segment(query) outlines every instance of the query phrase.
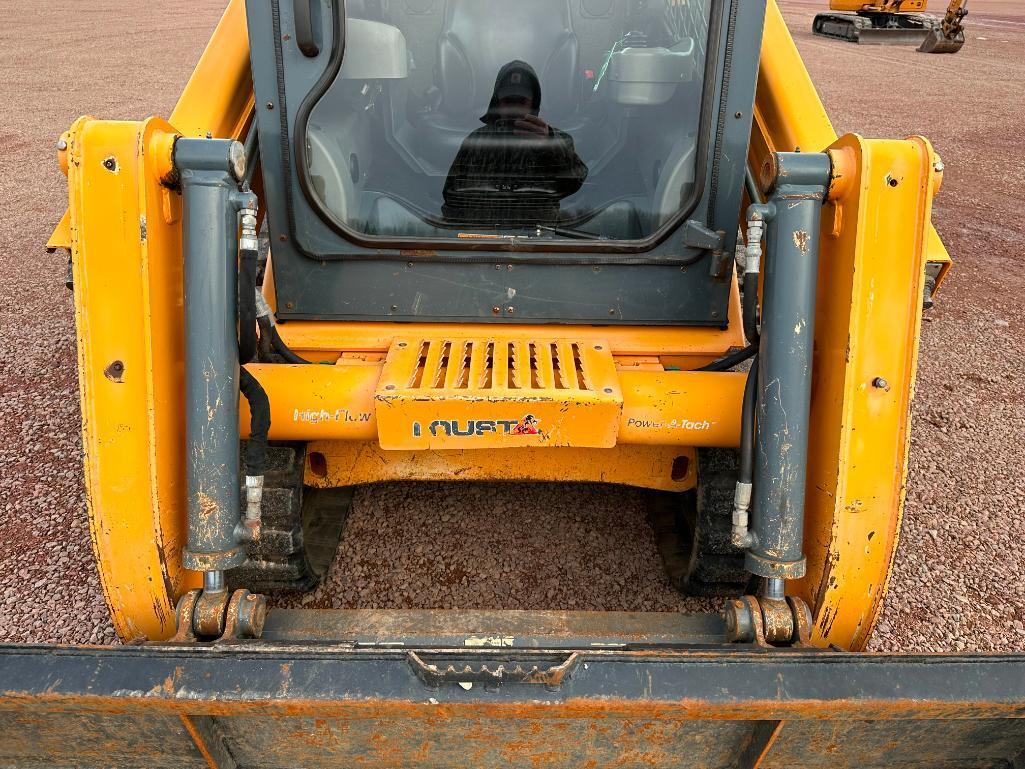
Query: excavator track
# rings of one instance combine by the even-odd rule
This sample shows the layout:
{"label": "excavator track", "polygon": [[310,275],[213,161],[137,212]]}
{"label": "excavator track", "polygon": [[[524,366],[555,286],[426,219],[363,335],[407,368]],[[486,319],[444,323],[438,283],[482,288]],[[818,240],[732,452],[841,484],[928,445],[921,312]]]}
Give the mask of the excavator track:
{"label": "excavator track", "polygon": [[314,588],[327,572],[334,557],[347,516],[352,497],[352,488],[318,489],[303,486],[305,443],[271,443],[268,449],[268,468],[265,475],[263,499],[262,527],[260,539],[247,545],[248,561],[228,573],[228,581],[233,586],[264,593],[309,591]]}
{"label": "excavator track", "polygon": [[930,33],[940,28],[940,20],[928,14],[884,13],[861,14],[845,13],[822,13],[816,15],[813,21],[813,32],[817,35],[864,45],[921,45]]}
{"label": "excavator track", "polygon": [[665,493],[653,494],[649,509],[649,517],[667,576],[678,591],[697,596],[735,596],[745,592],[750,576],[744,567],[744,552],[731,544],[732,507],[737,476],[737,452],[726,449],[702,449],[697,452],[698,470],[698,488],[683,494]]}

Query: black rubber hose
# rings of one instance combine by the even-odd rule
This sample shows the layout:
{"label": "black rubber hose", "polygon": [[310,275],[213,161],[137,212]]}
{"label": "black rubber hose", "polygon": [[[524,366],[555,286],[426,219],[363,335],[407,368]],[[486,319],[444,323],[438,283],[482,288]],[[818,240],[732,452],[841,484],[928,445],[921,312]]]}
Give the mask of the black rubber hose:
{"label": "black rubber hose", "polygon": [[271,421],[269,398],[257,379],[243,367],[240,371],[240,392],[247,400],[250,410],[250,435],[246,447],[245,468],[247,476],[261,476],[266,473],[268,438]]}
{"label": "black rubber hose", "polygon": [[743,279],[743,302],[742,306],[743,328],[745,335],[749,344],[755,344],[759,341],[758,316],[759,309],[758,304],[758,273],[745,273]]}
{"label": "black rubber hose", "polygon": [[269,340],[272,350],[280,356],[286,363],[297,364],[312,364],[312,361],[307,360],[296,354],[291,350],[281,338],[274,324],[266,317],[262,317],[258,319],[260,331],[262,337]]}
{"label": "black rubber hose", "polygon": [[747,347],[737,352],[733,353],[695,370],[700,372],[715,371],[725,371],[730,369],[757,354],[758,350],[758,344],[752,344]]}
{"label": "black rubber hose", "polygon": [[748,373],[743,396],[741,423],[741,431],[739,453],[739,482],[749,484],[753,482],[756,409],[758,389],[758,359],[756,355],[753,359],[751,368]]}
{"label": "black rubber hose", "polygon": [[257,349],[257,312],[255,294],[258,263],[258,254],[256,250],[242,249],[239,256],[238,285],[239,358],[240,366],[248,363],[256,357]]}

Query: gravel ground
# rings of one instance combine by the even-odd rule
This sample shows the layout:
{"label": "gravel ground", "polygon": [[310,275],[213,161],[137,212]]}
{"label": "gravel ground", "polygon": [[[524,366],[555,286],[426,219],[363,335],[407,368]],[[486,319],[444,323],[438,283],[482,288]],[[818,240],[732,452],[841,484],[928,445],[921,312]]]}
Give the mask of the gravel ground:
{"label": "gravel ground", "polygon": [[[784,9],[837,128],[874,136],[929,135],[947,161],[947,176],[934,219],[959,265],[924,328],[904,536],[874,650],[1021,650],[1025,616],[1025,486],[1020,475],[1025,395],[1023,323],[1014,305],[1023,288],[1016,243],[1025,159],[1020,147],[1021,87],[1025,74],[1025,12],[1012,0],[975,0],[968,46],[956,57],[927,57],[899,48],[864,48],[810,38],[810,18],[826,1],[784,0]],[[82,2],[74,10],[40,1],[12,4],[0,34],[0,90],[6,118],[0,124],[0,264],[4,277],[0,290],[0,497],[0,574],[5,575],[0,641],[111,642],[114,638],[92,563],[82,488],[73,322],[62,260],[40,249],[67,200],[53,149],[58,134],[80,114],[130,118],[168,113],[223,6],[222,0],[190,0],[186,18],[180,2]],[[388,484],[357,492],[347,531],[327,584],[298,602],[313,606],[692,610],[699,603],[678,598],[663,578],[639,491],[581,486]],[[110,40],[109,19],[116,17],[116,40]]]}

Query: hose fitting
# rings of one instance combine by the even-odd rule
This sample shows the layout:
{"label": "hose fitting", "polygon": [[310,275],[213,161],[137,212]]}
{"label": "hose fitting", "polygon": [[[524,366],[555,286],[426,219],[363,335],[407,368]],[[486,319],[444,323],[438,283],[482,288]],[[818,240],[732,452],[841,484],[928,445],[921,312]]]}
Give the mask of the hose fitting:
{"label": "hose fitting", "polygon": [[736,484],[732,520],[732,532],[731,541],[734,546],[743,549],[752,548],[756,543],[755,537],[749,526],[749,513],[751,505],[753,487],[753,483],[740,481]]}
{"label": "hose fitting", "polygon": [[256,227],[257,227],[257,212],[255,200],[249,200],[246,207],[241,211],[241,233],[239,245],[240,251],[247,251],[258,252],[259,244]]}
{"label": "hose fitting", "polygon": [[243,541],[254,542],[260,539],[262,520],[262,503],[264,483],[264,475],[257,476],[247,475],[245,479],[246,497],[246,506],[240,534]]}
{"label": "hose fitting", "polygon": [[[747,228],[745,255],[745,275],[757,275],[760,271],[760,266],[762,255],[762,241],[765,225],[763,215],[760,210],[750,210]],[[757,208],[752,205],[752,209]]]}

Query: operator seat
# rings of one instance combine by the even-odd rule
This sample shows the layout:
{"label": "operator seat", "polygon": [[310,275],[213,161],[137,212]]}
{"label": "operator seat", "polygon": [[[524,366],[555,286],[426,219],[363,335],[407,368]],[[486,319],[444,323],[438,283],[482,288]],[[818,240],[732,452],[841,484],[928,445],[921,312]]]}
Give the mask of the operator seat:
{"label": "operator seat", "polygon": [[479,119],[485,112],[493,92],[496,77],[502,66],[513,60],[523,60],[535,69],[542,83],[541,113],[551,124],[572,134],[582,123],[576,112],[579,99],[578,42],[572,28],[570,0],[448,0],[435,63],[435,84],[431,94],[431,108],[421,115],[418,150],[425,161],[445,172],[464,139],[481,124]]}

